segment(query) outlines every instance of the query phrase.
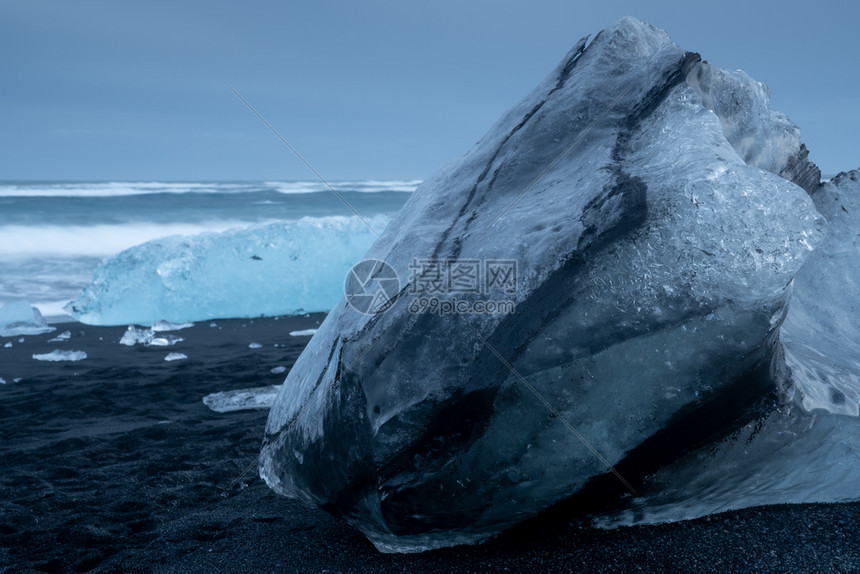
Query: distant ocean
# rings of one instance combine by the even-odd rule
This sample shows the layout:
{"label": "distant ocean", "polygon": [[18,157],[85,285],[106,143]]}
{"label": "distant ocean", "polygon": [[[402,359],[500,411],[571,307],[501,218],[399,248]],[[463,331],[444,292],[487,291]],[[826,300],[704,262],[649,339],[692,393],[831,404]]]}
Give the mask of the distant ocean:
{"label": "distant ocean", "polygon": [[[308,217],[353,216],[353,212],[322,182],[25,182],[0,181],[0,305],[13,300],[26,299],[39,308],[46,317],[64,316],[63,305],[74,298],[91,279],[93,271],[103,259],[145,241],[170,235],[216,231]],[[416,180],[370,181],[331,182],[334,189],[362,217],[396,213],[420,182]]]}

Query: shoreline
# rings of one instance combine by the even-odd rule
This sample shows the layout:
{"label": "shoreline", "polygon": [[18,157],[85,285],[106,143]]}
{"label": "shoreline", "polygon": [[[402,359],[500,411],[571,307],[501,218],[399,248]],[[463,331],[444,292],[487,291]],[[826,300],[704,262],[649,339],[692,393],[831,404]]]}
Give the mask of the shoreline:
{"label": "shoreline", "polygon": [[[683,522],[600,530],[578,522],[546,523],[528,531],[511,531],[481,545],[456,547],[415,554],[380,554],[356,529],[318,509],[275,495],[257,475],[254,461],[260,449],[267,410],[212,413],[201,400],[211,392],[283,383],[284,373],[271,373],[276,366],[290,368],[310,337],[291,337],[288,332],[317,327],[324,314],[297,317],[213,320],[168,333],[185,339],[168,347],[125,346],[118,344],[127,327],[94,327],[71,321],[50,334],[0,339],[0,403],[0,456],[4,461],[0,478],[0,572],[212,572],[327,571],[331,572],[558,571],[845,571],[860,571],[860,503],[784,505],[743,509]],[[86,360],[50,364],[31,357],[54,349],[86,351]],[[66,329],[71,332],[68,341],[48,342]],[[164,361],[172,351],[186,354],[186,360]],[[249,465],[252,470],[233,483]]]}

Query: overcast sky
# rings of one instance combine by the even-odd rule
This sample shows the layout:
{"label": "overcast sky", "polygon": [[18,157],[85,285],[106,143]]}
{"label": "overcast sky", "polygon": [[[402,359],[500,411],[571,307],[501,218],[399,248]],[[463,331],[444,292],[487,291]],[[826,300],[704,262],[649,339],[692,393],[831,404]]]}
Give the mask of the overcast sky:
{"label": "overcast sky", "polygon": [[582,36],[593,35],[627,13],[667,30],[676,43],[721,67],[742,69],[770,86],[773,105],[800,126],[812,158],[826,174],[860,167],[860,33],[860,2],[661,2],[657,6],[608,0],[501,2],[495,1],[227,2],[218,0],[171,2],[1,0],[0,11],[0,180],[308,180],[314,178],[224,85],[227,81],[329,180],[425,178],[444,163],[464,153],[503,112],[531,90]]}

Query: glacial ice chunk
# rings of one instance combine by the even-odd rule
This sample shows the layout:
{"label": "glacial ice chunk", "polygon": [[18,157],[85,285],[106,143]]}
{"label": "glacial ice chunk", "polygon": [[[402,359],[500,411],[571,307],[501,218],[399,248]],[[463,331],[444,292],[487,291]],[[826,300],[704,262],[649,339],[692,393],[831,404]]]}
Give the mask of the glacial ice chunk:
{"label": "glacial ice chunk", "polygon": [[[383,280],[401,285],[372,313],[344,299],[334,307],[289,373],[268,418],[259,473],[276,492],[331,509],[353,523],[382,551],[417,551],[481,540],[579,494],[577,513],[596,512],[628,503],[649,475],[701,445],[717,441],[773,409],[778,390],[789,385],[778,338],[795,275],[824,235],[825,223],[805,190],[787,179],[781,166],[803,152],[790,123],[767,111],[764,89],[747,90],[739,111],[727,112],[719,106],[726,85],[750,86],[743,77],[727,74],[716,92],[704,86],[701,58],[676,46],[663,31],[627,17],[587,42],[584,38],[531,94],[505,114],[469,152],[424,181],[366,256],[361,278],[365,297],[380,297]],[[731,117],[754,123],[754,129],[733,126]]]}
{"label": "glacial ice chunk", "polygon": [[[191,236],[173,236],[151,241],[124,251],[106,261],[95,270],[92,281],[75,301],[66,306],[66,311],[82,322],[96,325],[151,324],[161,320],[176,323],[222,318],[291,314],[329,310],[341,297],[343,279],[350,268],[363,254],[376,238],[370,228],[357,217],[305,218],[300,220]],[[380,214],[367,220],[374,230],[381,231],[389,219]]]}
{"label": "glacial ice chunk", "polygon": [[186,354],[177,352],[172,352],[165,357],[165,361],[171,362],[173,361],[189,359]]}
{"label": "glacial ice chunk", "polygon": [[32,358],[39,361],[56,362],[66,362],[64,361],[74,362],[83,360],[87,358],[87,353],[83,351],[71,351],[55,350],[51,352],[43,354],[33,354]]}
{"label": "glacial ice chunk", "polygon": [[57,328],[49,326],[37,308],[31,306],[26,300],[18,300],[7,303],[0,307],[0,337],[10,337],[22,335],[37,335],[54,331]]}
{"label": "glacial ice chunk", "polygon": [[71,332],[67,330],[68,331],[65,331],[53,338],[48,340],[48,342],[61,342],[68,341],[71,337]]}

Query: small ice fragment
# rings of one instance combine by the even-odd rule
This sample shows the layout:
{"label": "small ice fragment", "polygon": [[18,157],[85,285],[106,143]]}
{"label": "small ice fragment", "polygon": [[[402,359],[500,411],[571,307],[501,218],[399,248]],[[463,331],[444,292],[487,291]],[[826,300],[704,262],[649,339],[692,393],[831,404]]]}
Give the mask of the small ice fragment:
{"label": "small ice fragment", "polygon": [[186,354],[176,352],[172,352],[165,357],[165,361],[170,361],[183,360],[188,358]]}
{"label": "small ice fragment", "polygon": [[167,335],[163,337],[156,337],[155,332],[151,329],[139,329],[133,326],[129,326],[128,329],[121,339],[119,343],[128,346],[133,346],[139,343],[148,346],[168,346],[173,345],[185,339],[171,335]]}
{"label": "small ice fragment", "polygon": [[36,360],[53,362],[70,361],[79,361],[87,358],[86,352],[82,351],[67,351],[55,350],[50,353],[42,354],[33,354],[32,358]]}
{"label": "small ice fragment", "polygon": [[18,339],[19,344],[20,343],[24,343],[25,342],[25,338],[22,337]]}
{"label": "small ice fragment", "polygon": [[13,347],[13,343],[10,341],[4,345],[5,348],[9,348]]}
{"label": "small ice fragment", "polygon": [[14,378],[13,381],[15,383],[17,383],[24,379],[20,377],[18,378]]}
{"label": "small ice fragment", "polygon": [[281,374],[287,371],[286,367],[282,366],[278,366],[273,368],[269,371],[273,374]]}
{"label": "small ice fragment", "polygon": [[271,407],[282,385],[271,385],[273,386],[260,387],[213,393],[203,398],[203,402],[212,410],[220,413],[243,410],[272,408]]}
{"label": "small ice fragment", "polygon": [[217,327],[217,324],[213,322],[214,323],[210,323],[209,327],[212,328]]}
{"label": "small ice fragment", "polygon": [[257,349],[262,348],[262,345],[258,343],[254,342],[253,342],[249,344],[249,348],[253,349]]}
{"label": "small ice fragment", "polygon": [[69,340],[71,336],[71,332],[67,330],[53,338],[48,340],[48,342],[60,342],[67,341]]}
{"label": "small ice fragment", "polygon": [[151,330],[155,332],[173,331],[185,329],[195,326],[192,322],[177,323],[172,323],[165,321],[161,320],[156,322],[151,326]]}
{"label": "small ice fragment", "polygon": [[130,325],[119,342],[120,344],[128,346],[133,346],[138,343],[147,344],[154,336],[154,331],[147,329],[139,329],[132,325]]}
{"label": "small ice fragment", "polygon": [[293,331],[288,334],[296,337],[307,336],[311,336],[316,333],[318,329],[307,329],[303,330]]}
{"label": "small ice fragment", "polygon": [[1,376],[0,379],[0,384],[6,384],[5,378],[4,380]]}

